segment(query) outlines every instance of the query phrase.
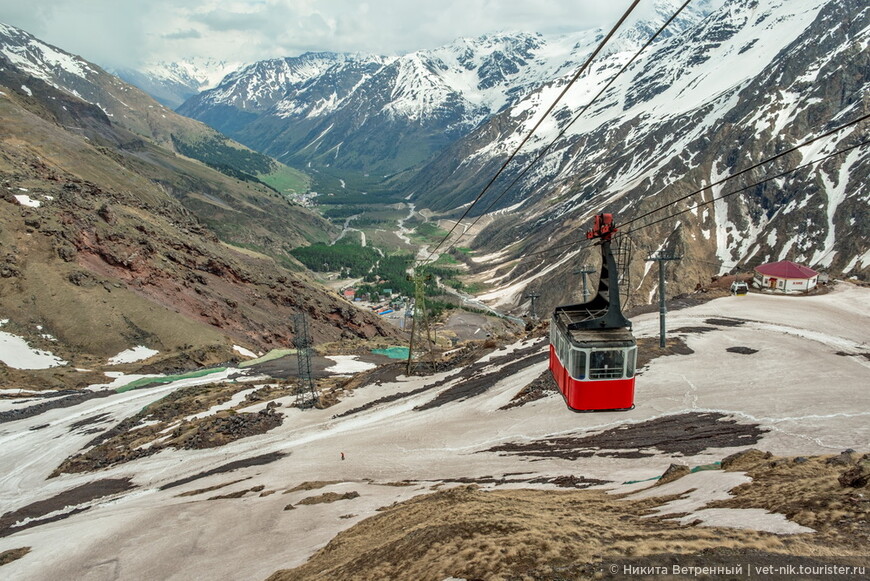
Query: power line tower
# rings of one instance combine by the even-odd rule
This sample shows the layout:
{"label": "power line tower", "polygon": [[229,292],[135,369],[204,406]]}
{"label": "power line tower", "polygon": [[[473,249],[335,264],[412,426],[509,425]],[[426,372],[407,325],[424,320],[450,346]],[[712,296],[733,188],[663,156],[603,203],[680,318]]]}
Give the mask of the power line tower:
{"label": "power line tower", "polygon": [[295,335],[294,342],[297,351],[298,373],[300,385],[296,393],[295,406],[301,408],[311,408],[317,403],[319,396],[311,371],[311,348],[313,343],[310,336],[307,315],[303,312],[293,315]]}
{"label": "power line tower", "polygon": [[424,274],[421,270],[415,269],[413,275],[408,275],[408,280],[414,282],[415,292],[415,301],[413,311],[407,368],[407,374],[412,375],[419,367],[425,354],[429,354],[433,372],[435,367],[433,356],[433,343],[429,318],[426,306],[425,293],[425,283],[432,278],[431,274]]}
{"label": "power line tower", "polygon": [[659,301],[660,323],[660,348],[666,347],[666,314],[665,269],[665,263],[668,261],[678,261],[683,257],[667,253],[664,251],[660,251],[653,255],[649,256],[646,261],[658,262],[659,266]]}
{"label": "power line tower", "polygon": [[523,297],[531,300],[531,315],[534,320],[537,320],[538,318],[536,310],[536,300],[542,296],[538,293],[529,292]]}

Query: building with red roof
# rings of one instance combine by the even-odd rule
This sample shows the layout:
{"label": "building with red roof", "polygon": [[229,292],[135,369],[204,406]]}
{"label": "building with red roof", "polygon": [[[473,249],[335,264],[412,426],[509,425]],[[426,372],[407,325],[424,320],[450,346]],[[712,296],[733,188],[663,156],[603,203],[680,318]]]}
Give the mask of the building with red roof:
{"label": "building with red roof", "polygon": [[807,292],[816,286],[818,279],[818,273],[811,268],[786,260],[765,264],[755,268],[754,284],[759,288],[786,292]]}

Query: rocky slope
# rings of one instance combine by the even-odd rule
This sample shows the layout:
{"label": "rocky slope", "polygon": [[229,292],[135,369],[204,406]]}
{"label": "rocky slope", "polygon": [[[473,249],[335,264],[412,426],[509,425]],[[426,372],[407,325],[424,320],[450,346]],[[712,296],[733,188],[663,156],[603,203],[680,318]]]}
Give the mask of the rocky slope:
{"label": "rocky slope", "polygon": [[[136,88],[107,73],[95,65],[43,42],[22,30],[0,23],[0,57],[7,86],[22,96],[24,102],[40,108],[64,124],[70,115],[69,110],[81,107],[66,104],[72,96],[95,106],[88,127],[103,135],[107,126],[129,132],[121,138],[111,131],[109,147],[121,146],[126,153],[119,158],[124,165],[156,182],[220,234],[222,239],[262,250],[268,254],[288,256],[289,249],[305,242],[327,240],[332,229],[329,223],[301,207],[288,203],[287,193],[269,187],[262,181],[270,171],[289,171],[268,158],[250,151],[203,124],[175,113]],[[229,178],[177,154],[180,150],[243,182]],[[73,122],[71,130],[80,131]]]}
{"label": "rocky slope", "polygon": [[[475,242],[482,250],[504,250],[500,261],[483,278],[501,289],[489,297],[505,305],[518,305],[525,287],[549,289],[548,304],[567,300],[580,281],[570,273],[596,258],[579,243],[595,212],[612,211],[624,223],[843,124],[868,113],[870,14],[863,2],[733,0],[678,38],[659,42],[628,69],[585,114],[575,117],[615,71],[607,64],[627,61],[630,53],[616,55],[574,86],[563,103],[470,215],[491,214],[482,224],[493,224]],[[651,301],[658,282],[644,258],[661,248],[685,257],[669,266],[670,294],[683,293],[719,273],[787,258],[836,275],[868,275],[867,184],[870,151],[866,145],[771,181],[761,181],[868,138],[866,121],[635,223],[628,230],[635,248],[630,283],[638,303]],[[417,204],[446,211],[462,207],[475,198],[565,83],[561,80],[543,88],[445,151],[438,159],[416,175],[408,190]],[[522,176],[521,171],[548,146],[541,160]],[[712,199],[742,188],[747,191],[710,204]],[[525,253],[555,250],[523,260]],[[671,213],[689,209],[674,219],[666,219]]]}
{"label": "rocky slope", "polygon": [[[233,179],[169,151],[150,138],[137,135],[112,121],[102,109],[16,69],[4,56],[0,78],[0,240],[0,308],[5,330],[26,338],[33,347],[47,348],[79,367],[104,364],[107,358],[135,345],[144,345],[161,352],[166,368],[188,368],[232,358],[234,343],[256,350],[292,345],[292,314],[308,312],[317,341],[396,334],[377,319],[311,283],[267,255],[226,244],[214,232],[238,232],[224,240],[281,248],[292,246],[306,227],[316,231],[319,218],[304,226],[306,212],[291,206],[282,196]],[[64,385],[72,367],[29,373],[0,365],[0,383],[10,386]],[[271,212],[274,221],[295,222],[284,234],[267,229]],[[234,203],[247,205],[247,215],[233,207]],[[211,212],[195,213],[202,207],[219,208]]]}

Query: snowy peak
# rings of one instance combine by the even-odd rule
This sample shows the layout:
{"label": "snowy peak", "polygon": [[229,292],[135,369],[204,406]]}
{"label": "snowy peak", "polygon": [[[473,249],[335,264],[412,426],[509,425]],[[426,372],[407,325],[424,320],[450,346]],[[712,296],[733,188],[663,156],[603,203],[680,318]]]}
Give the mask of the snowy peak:
{"label": "snowy peak", "polygon": [[196,58],[175,62],[159,62],[147,66],[142,70],[154,78],[186,85],[194,88],[198,92],[212,88],[218,85],[224,77],[239,68],[240,63],[208,58]]}
{"label": "snowy peak", "polygon": [[159,62],[147,65],[140,70],[124,69],[114,69],[110,71],[127,82],[140,88],[166,106],[174,109],[191,97],[207,89],[215,87],[227,74],[237,69],[239,64],[211,59],[193,59],[177,62]]}
{"label": "snowy peak", "polygon": [[242,68],[226,76],[217,87],[203,96],[203,102],[208,103],[232,106],[245,111],[263,111],[274,106],[290,92],[301,89],[309,81],[331,73],[337,66],[355,70],[361,63],[368,64],[373,63],[379,66],[385,60],[379,57],[367,57],[340,53],[318,52],[309,52],[297,57],[280,58],[260,61]]}
{"label": "snowy peak", "polygon": [[40,79],[61,90],[67,90],[67,85],[71,77],[77,77],[87,81],[91,76],[97,73],[97,69],[85,60],[41,41],[23,30],[4,24],[0,22],[0,51],[11,63],[23,72]]}
{"label": "snowy peak", "polygon": [[[394,57],[309,53],[298,57],[257,62],[226,77],[220,86],[190,99],[177,111],[207,123],[251,147],[266,152],[287,163],[325,165],[354,170],[392,173],[402,171],[431,159],[445,147],[547,83],[562,83],[588,57],[604,33],[599,30],[587,30],[557,37],[521,32],[505,32],[473,38],[461,38],[445,46]],[[636,49],[649,22],[643,20],[621,32],[616,47],[621,52]],[[687,28],[705,15],[696,9],[679,16],[677,29]],[[661,14],[652,15],[653,25],[663,20]]]}

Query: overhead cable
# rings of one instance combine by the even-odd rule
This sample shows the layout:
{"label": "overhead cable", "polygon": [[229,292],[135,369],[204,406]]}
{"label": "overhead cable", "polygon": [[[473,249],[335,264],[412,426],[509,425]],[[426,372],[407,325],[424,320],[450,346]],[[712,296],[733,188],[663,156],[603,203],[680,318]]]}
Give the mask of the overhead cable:
{"label": "overhead cable", "polygon": [[[473,228],[482,217],[488,213],[490,209],[528,173],[532,167],[544,157],[549,151],[567,132],[570,127],[605,93],[621,74],[625,72],[635,61],[658,37],[670,24],[688,5],[693,0],[686,0],[674,13],[620,69],[616,74],[612,76],[599,92],[585,105],[557,135],[550,143],[541,150],[511,182],[487,207],[472,223],[466,230]],[[461,234],[453,244],[455,245],[461,237]]]}
{"label": "overhead cable", "polygon": [[531,138],[540,126],[574,84],[587,69],[592,61],[604,47],[618,30],[640,2],[640,0],[634,0],[619,20],[575,74],[553,102],[541,116],[532,128],[481,191],[446,235],[424,261],[424,264],[430,261],[437,252],[450,237],[462,221],[470,212],[485,194],[496,180],[515,157],[521,149]]}

